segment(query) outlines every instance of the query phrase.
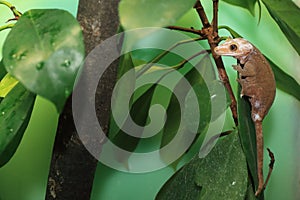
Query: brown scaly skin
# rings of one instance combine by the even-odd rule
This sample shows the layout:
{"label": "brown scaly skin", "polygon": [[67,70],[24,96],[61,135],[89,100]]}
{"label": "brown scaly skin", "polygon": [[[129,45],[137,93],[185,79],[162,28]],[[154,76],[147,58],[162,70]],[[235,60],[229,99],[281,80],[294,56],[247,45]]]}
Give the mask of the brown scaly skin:
{"label": "brown scaly skin", "polygon": [[240,65],[233,65],[233,68],[239,72],[239,78],[237,81],[241,84],[242,88],[241,92],[241,96],[248,96],[251,104],[251,111],[252,119],[255,125],[256,132],[257,152],[257,157],[258,179],[259,183],[255,195],[257,196],[261,193],[265,186],[264,184],[263,171],[263,143],[262,122],[264,118],[268,112],[275,98],[276,86],[274,75],[272,70],[269,64],[265,58],[262,54],[256,47],[246,40],[241,38],[234,39],[229,39],[219,46],[214,49],[214,50],[217,55],[232,56],[240,61]]}

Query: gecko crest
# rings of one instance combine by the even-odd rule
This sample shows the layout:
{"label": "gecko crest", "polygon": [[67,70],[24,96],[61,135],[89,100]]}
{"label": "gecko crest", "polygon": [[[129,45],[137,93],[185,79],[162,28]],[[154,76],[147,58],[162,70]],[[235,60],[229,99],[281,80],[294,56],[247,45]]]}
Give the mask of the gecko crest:
{"label": "gecko crest", "polygon": [[242,38],[236,38],[234,39],[228,39],[221,45],[216,47],[214,50],[217,55],[220,55],[231,56],[239,60],[240,60],[241,64],[244,64],[247,57],[254,49],[253,45],[246,40]]}

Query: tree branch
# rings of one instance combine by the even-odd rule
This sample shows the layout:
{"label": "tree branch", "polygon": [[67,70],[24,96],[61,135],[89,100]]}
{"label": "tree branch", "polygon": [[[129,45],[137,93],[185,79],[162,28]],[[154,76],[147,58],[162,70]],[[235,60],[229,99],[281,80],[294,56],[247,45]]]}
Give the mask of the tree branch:
{"label": "tree branch", "polygon": [[187,28],[176,26],[167,26],[169,27],[165,27],[172,30],[176,30],[180,31],[187,32],[195,34],[202,36],[203,34],[201,30],[197,30],[192,28]]}
{"label": "tree branch", "polygon": [[196,10],[198,14],[199,15],[202,22],[204,28],[206,28],[210,27],[210,24],[208,20],[207,16],[201,3],[200,0],[197,0],[196,5],[195,3],[194,7]]}
{"label": "tree branch", "polygon": [[213,19],[212,23],[213,27],[213,31],[214,33],[218,33],[218,6],[219,0],[213,0]]}
{"label": "tree branch", "polygon": [[220,40],[220,38],[218,35],[217,29],[218,25],[217,15],[218,9],[218,0],[213,0],[214,4],[214,14],[213,25],[210,24],[208,20],[207,16],[201,3],[200,0],[197,0],[197,1],[194,7],[196,10],[202,22],[203,26],[203,27],[201,31],[208,40],[212,53],[215,62],[218,70],[219,76],[224,85],[228,92],[231,99],[231,103],[230,106],[235,124],[238,125],[237,104],[231,85],[230,85],[228,76],[225,69],[224,64],[221,57],[215,54],[214,50]]}
{"label": "tree branch", "polygon": [[[63,112],[60,117],[54,146],[49,175],[46,196],[46,200],[58,200],[75,199],[86,200],[90,199],[94,178],[94,173],[96,169],[98,161],[87,151],[83,143],[93,139],[87,134],[84,142],[79,137],[75,127],[72,111],[72,102],[70,98],[67,102]],[[117,30],[119,17],[117,11],[119,0],[106,1],[90,0],[89,1],[79,0],[78,19],[82,27],[83,31],[86,53],[87,54],[93,50],[100,42],[115,34]],[[111,97],[117,75],[116,71],[118,62],[114,62],[103,75],[97,88],[95,96],[96,102],[95,107],[100,124],[106,134],[108,130],[108,125],[110,113]],[[95,73],[94,68],[88,68],[87,71],[90,74]]]}

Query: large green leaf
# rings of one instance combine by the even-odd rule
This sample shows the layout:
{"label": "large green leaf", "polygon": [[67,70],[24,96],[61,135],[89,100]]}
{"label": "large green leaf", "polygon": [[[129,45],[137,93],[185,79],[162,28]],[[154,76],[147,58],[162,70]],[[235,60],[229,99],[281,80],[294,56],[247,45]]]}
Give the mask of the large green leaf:
{"label": "large green leaf", "polygon": [[55,104],[58,111],[61,112],[67,97],[71,94],[76,76],[84,56],[84,47],[81,29],[77,21],[71,14],[66,11],[55,9],[50,10],[31,10],[24,13],[10,32],[3,46],[3,59],[6,70],[24,85],[28,89],[32,92],[37,94],[51,101]]}
{"label": "large green leaf", "polygon": [[125,30],[136,28],[147,27],[162,27],[173,24],[189,10],[192,9],[194,4],[195,4],[195,0],[184,0],[186,1],[178,0],[166,0],[168,1],[152,0],[143,1],[139,0],[122,0],[119,5],[119,11],[120,19],[121,23]]}
{"label": "large green leaf", "polygon": [[[129,127],[132,122],[129,118],[130,117],[134,122],[140,126],[144,127],[147,123],[148,111],[151,105],[151,97],[152,97],[156,87],[156,85],[154,84],[137,100],[133,103],[130,109],[130,116],[129,115],[126,121],[125,121],[123,126],[125,126]],[[117,133],[111,132],[109,134],[110,137],[112,142],[114,143],[119,147],[130,152],[133,152],[136,148],[141,138],[139,137],[134,137],[125,132],[124,132],[124,128],[120,127]],[[128,159],[123,157],[122,158],[118,158],[120,162],[121,162],[125,161],[120,159]],[[112,125],[113,126],[117,126],[114,121]],[[142,132],[140,132],[140,137],[142,134]]]}
{"label": "large green leaf", "polygon": [[294,4],[291,0],[262,0],[269,12],[281,29],[289,41],[296,50],[300,56],[300,25],[299,21],[300,17],[300,8]]}
{"label": "large green leaf", "polygon": [[246,160],[241,146],[237,132],[235,132],[219,140],[215,147],[212,150],[205,158],[194,157],[190,162],[174,175],[168,181],[161,189],[156,197],[157,200],[176,199],[186,199],[193,200],[212,199],[216,200],[231,199],[243,200],[246,195],[248,180]]}
{"label": "large green leaf", "polygon": [[[241,138],[241,143],[244,150],[247,161],[251,176],[256,186],[258,185],[257,172],[257,167],[256,140],[256,134],[254,125],[251,116],[251,106],[249,102],[249,101],[244,98],[238,98],[237,102],[238,104],[238,118],[239,126],[238,126],[240,138]],[[240,84],[238,87],[238,94],[240,94],[241,88]]]}
{"label": "large green leaf", "polygon": [[[184,148],[191,145],[190,140],[188,136],[192,134],[202,133],[210,120],[211,114],[211,104],[210,99],[213,94],[209,94],[209,92],[206,84],[211,84],[205,82],[198,70],[200,69],[202,72],[206,70],[208,71],[213,70],[211,63],[207,63],[204,58],[198,65],[194,67],[188,66],[188,71],[184,75],[185,78],[189,83],[192,87],[190,88],[185,88],[184,84],[182,84],[183,79],[177,83],[174,90],[181,94],[180,96],[186,97],[186,102],[183,106],[174,94],[170,96],[170,103],[167,109],[167,119],[163,131],[163,135],[161,143],[161,148],[168,144],[174,139],[176,135],[182,137],[176,144],[177,148],[170,151],[161,151],[160,153],[163,160],[167,163],[175,156],[179,158],[178,156]],[[196,99],[195,99],[190,95],[191,90],[195,91]],[[205,75],[214,77],[211,73],[206,73]],[[183,112],[182,114],[180,108],[184,106]],[[181,121],[183,117],[185,121]],[[194,140],[198,139],[196,136]],[[213,79],[209,80],[213,82]]]}
{"label": "large green leaf", "polygon": [[221,0],[228,3],[229,3],[233,5],[242,7],[248,10],[249,10],[249,11],[254,17],[255,11],[254,13],[255,9],[255,2],[256,4],[257,0],[241,0],[243,1],[239,0]]}
{"label": "large green leaf", "polygon": [[298,82],[292,77],[286,73],[268,58],[266,57],[272,68],[276,81],[276,87],[285,92],[288,94],[292,95],[300,101],[300,86]]}
{"label": "large green leaf", "polygon": [[[114,88],[114,93],[112,99],[112,109],[114,109],[114,113],[117,115],[121,114],[127,111],[129,106],[129,108],[132,104],[132,99],[130,99],[132,94],[134,90],[135,86],[135,75],[134,71],[129,71],[134,68],[134,65],[133,65],[131,53],[129,53],[121,56],[119,63],[118,74],[117,73],[118,81],[126,72],[130,73],[126,76],[128,76],[128,81],[125,81],[125,84],[120,84]],[[110,119],[109,134],[108,134],[110,138],[113,138],[120,131],[120,127],[116,124],[112,116],[111,115]],[[127,106],[123,106],[124,99],[129,99],[131,100]]]}
{"label": "large green leaf", "polygon": [[201,187],[195,184],[195,180],[196,172],[201,162],[196,156],[193,160],[192,160],[181,169],[172,176],[164,185],[160,190],[155,199],[158,200],[172,200],[176,199],[185,200],[198,200],[200,199]]}
{"label": "large green leaf", "polygon": [[18,85],[13,88],[0,104],[0,167],[7,163],[11,158],[15,152],[22,138],[29,121],[33,107],[36,95],[32,93],[27,90],[19,83]]}

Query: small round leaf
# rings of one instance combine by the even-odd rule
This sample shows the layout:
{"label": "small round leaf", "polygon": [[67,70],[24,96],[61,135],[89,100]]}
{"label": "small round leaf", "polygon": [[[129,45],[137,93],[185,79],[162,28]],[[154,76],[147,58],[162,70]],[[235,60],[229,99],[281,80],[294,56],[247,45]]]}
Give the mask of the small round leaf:
{"label": "small round leaf", "polygon": [[3,60],[6,70],[18,80],[29,90],[53,102],[56,106],[58,112],[61,112],[67,97],[71,94],[77,73],[84,57],[84,47],[81,29],[75,18],[67,11],[56,9],[40,10],[30,10],[24,13],[10,32],[3,46]]}

